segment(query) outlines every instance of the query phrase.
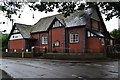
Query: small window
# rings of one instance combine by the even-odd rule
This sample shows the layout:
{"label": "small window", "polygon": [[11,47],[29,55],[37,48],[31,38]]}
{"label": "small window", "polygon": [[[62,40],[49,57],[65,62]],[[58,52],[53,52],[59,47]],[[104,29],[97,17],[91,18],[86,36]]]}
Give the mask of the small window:
{"label": "small window", "polygon": [[48,44],[48,36],[47,35],[43,35],[42,38],[42,44]]}
{"label": "small window", "polygon": [[101,40],[101,44],[104,45],[105,45],[105,41],[103,37]]}
{"label": "small window", "polygon": [[89,31],[87,33],[88,38],[89,37],[95,37],[97,36]]}
{"label": "small window", "polygon": [[70,43],[78,43],[79,41],[79,34],[75,32],[71,33],[70,33],[69,37]]}
{"label": "small window", "polygon": [[55,40],[55,45],[56,47],[60,46],[60,42],[57,40],[56,42]]}
{"label": "small window", "polygon": [[110,40],[110,45],[113,45],[113,40]]}
{"label": "small window", "polygon": [[90,37],[90,32],[88,30],[88,37]]}
{"label": "small window", "polygon": [[62,24],[58,21],[56,21],[53,25],[53,27],[60,27],[61,25]]}
{"label": "small window", "polygon": [[18,38],[18,36],[15,36],[15,38]]}
{"label": "small window", "polygon": [[95,34],[91,33],[91,37],[95,36],[93,35]]}
{"label": "small window", "polygon": [[14,33],[18,33],[20,31],[16,29],[12,32]]}

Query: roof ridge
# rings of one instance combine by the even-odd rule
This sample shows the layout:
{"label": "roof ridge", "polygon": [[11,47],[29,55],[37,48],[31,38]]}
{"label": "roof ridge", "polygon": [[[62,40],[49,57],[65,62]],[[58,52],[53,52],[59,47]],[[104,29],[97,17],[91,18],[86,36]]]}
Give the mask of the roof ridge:
{"label": "roof ridge", "polygon": [[16,24],[19,25],[29,26],[33,26],[34,25],[30,25],[19,23],[14,23],[15,26]]}

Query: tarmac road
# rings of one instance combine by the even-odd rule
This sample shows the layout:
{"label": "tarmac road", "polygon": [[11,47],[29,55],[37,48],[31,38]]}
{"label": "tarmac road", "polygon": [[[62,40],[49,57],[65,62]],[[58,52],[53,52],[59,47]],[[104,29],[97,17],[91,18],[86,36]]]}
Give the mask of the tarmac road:
{"label": "tarmac road", "polygon": [[100,62],[94,61],[70,61],[58,60],[36,59],[32,59],[28,58],[24,59],[20,58],[11,58],[7,59],[0,59],[2,65],[0,65],[0,69],[4,70],[5,71],[11,76],[14,78],[79,78],[83,79],[92,78],[118,78],[118,61],[104,61]]}

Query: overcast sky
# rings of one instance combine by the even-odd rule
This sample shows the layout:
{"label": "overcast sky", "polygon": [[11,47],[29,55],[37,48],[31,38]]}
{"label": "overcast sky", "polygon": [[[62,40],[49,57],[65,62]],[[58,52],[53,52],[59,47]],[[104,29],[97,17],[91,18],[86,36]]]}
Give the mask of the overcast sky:
{"label": "overcast sky", "polygon": [[[18,18],[18,16],[14,15],[11,17],[14,19],[14,23],[19,23],[31,25],[35,24],[39,19],[44,17],[53,15],[58,14],[60,13],[57,13],[57,10],[53,11],[55,12],[50,12],[46,14],[47,13],[42,12],[34,11],[36,12],[30,11],[30,10],[27,6],[22,13],[21,18]],[[6,19],[2,13],[1,11],[0,13],[0,23],[5,22],[5,24],[0,24],[0,31],[7,30],[7,33],[11,33],[10,32],[12,28],[12,24],[10,20],[9,22],[9,19]],[[106,26],[108,31],[110,32],[111,31],[114,29],[118,29],[118,19],[114,17],[114,18],[109,21],[105,21],[105,15],[102,15]],[[33,12],[34,14],[34,19],[33,19],[32,15],[33,17]]]}

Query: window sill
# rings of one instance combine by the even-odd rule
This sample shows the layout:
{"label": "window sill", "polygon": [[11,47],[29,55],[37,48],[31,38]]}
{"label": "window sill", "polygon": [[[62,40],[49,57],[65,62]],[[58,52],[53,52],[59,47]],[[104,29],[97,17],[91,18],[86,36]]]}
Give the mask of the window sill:
{"label": "window sill", "polygon": [[80,42],[78,42],[71,42],[68,44],[76,44]]}
{"label": "window sill", "polygon": [[47,44],[40,44],[43,45],[49,45]]}

